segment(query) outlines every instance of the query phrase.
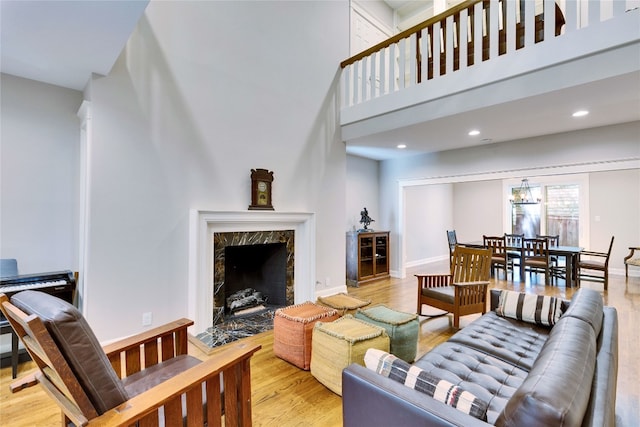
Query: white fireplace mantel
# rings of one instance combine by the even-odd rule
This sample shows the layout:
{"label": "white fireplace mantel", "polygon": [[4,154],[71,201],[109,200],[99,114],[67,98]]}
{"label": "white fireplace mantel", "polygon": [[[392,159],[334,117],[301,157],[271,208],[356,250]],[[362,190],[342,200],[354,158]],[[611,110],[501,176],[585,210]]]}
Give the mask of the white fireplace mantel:
{"label": "white fireplace mantel", "polygon": [[315,215],[311,213],[265,211],[212,211],[191,209],[189,218],[188,315],[194,322],[192,333],[197,334],[212,326],[213,298],[213,234],[223,232],[246,232],[280,230],[294,230],[295,236],[294,275],[294,296],[296,304],[309,300],[315,300],[315,246]]}

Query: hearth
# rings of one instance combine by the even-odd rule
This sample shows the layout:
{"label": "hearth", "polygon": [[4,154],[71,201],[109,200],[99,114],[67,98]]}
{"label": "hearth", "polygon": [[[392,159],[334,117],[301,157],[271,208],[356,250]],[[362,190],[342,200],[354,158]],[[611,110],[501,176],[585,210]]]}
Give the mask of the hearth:
{"label": "hearth", "polygon": [[[238,232],[213,233],[214,258],[213,303],[212,317],[214,326],[222,323],[237,312],[254,311],[258,308],[279,307],[294,304],[294,270],[295,234],[293,230],[272,230],[268,231]],[[233,303],[229,301],[230,295],[234,295]]]}

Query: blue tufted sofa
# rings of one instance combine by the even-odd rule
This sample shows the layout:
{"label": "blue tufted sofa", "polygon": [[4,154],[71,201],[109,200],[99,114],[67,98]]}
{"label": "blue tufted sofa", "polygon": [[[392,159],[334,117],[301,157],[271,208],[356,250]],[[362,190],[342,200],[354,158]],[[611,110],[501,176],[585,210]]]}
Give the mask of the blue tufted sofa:
{"label": "blue tufted sofa", "polygon": [[500,292],[492,289],[490,311],[417,360],[413,364],[432,375],[457,385],[488,404],[486,421],[475,418],[365,367],[354,364],[343,370],[343,412],[344,426],[487,426],[614,426],[618,354],[617,311],[612,307],[604,307],[600,293],[584,288],[577,290],[570,302],[563,302],[563,314],[552,328],[503,317],[496,315]]}

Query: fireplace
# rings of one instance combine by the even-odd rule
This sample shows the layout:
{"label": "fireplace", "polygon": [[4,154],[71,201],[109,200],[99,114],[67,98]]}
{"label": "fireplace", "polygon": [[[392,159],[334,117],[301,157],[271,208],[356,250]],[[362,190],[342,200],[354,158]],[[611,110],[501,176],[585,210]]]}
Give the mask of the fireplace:
{"label": "fireplace", "polygon": [[277,308],[286,306],[287,251],[285,243],[269,243],[265,244],[234,246],[226,246],[225,252],[224,296],[225,317],[231,315],[268,307]]}
{"label": "fireplace", "polygon": [[[294,304],[316,299],[315,256],[315,214],[268,211],[249,211],[227,212],[197,210],[190,210],[189,245],[188,316],[196,323],[189,331],[194,335],[204,331],[213,325],[215,316],[223,316],[220,309],[224,304],[224,277],[224,248],[228,246],[238,246],[277,243],[285,243],[287,248],[286,293],[286,304]],[[220,239],[225,240],[224,244],[217,244]]]}
{"label": "fireplace", "polygon": [[[242,231],[213,233],[213,262],[214,266],[213,283],[213,307],[211,312],[213,325],[221,323],[240,308],[264,307],[273,306],[280,307],[293,304],[295,300],[294,280],[295,276],[295,230],[270,230],[268,231]],[[231,307],[228,300],[229,295],[241,293],[236,301],[241,305]],[[261,298],[265,301],[257,301]]]}

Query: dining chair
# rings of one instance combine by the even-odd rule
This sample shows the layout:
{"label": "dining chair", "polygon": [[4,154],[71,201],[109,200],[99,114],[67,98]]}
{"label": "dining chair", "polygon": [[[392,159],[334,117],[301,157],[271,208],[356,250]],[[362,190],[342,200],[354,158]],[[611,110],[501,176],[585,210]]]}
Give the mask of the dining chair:
{"label": "dining chair", "polygon": [[486,312],[488,288],[490,276],[491,258],[491,249],[474,248],[457,245],[454,249],[453,261],[449,274],[416,274],[418,281],[418,288],[417,311],[418,315],[422,315],[422,304],[427,305],[444,311],[453,314],[453,326],[458,329],[460,317],[465,315]]}
{"label": "dining chair", "polygon": [[[551,280],[557,279],[559,278],[566,279],[563,268],[559,265],[559,261],[558,257],[550,254],[549,259],[550,267],[549,267],[551,278]],[[543,239],[547,239],[549,247],[556,247],[560,245],[560,235],[543,235],[537,234],[535,238]]]}
{"label": "dining chair", "polygon": [[526,238],[523,241],[523,265],[525,269],[529,271],[529,276],[533,273],[544,273],[545,277],[545,285],[549,285],[550,281],[549,260],[548,242],[546,239]]}
{"label": "dining chair", "polygon": [[505,239],[505,243],[507,250],[507,262],[510,268],[513,270],[515,269],[515,261],[516,261],[522,277],[523,277],[522,264],[522,260],[523,244],[524,234],[506,233],[504,235]]}
{"label": "dining chair", "polygon": [[[609,248],[607,252],[588,251],[586,250],[581,251],[578,256],[577,273],[577,281],[579,287],[582,280],[597,282],[602,282],[604,285],[604,290],[608,290],[608,264],[614,241],[614,236],[611,237]],[[586,271],[584,274],[582,270]]]}
{"label": "dining chair", "polygon": [[483,247],[492,249],[491,268],[491,272],[497,274],[498,269],[504,270],[506,279],[508,276],[508,261],[506,243],[504,235],[502,236],[489,236],[483,235]]}
{"label": "dining chair", "polygon": [[451,267],[453,260],[453,254],[455,247],[457,244],[457,240],[456,231],[454,230],[446,230],[447,236],[449,250],[449,254],[450,266]]}

